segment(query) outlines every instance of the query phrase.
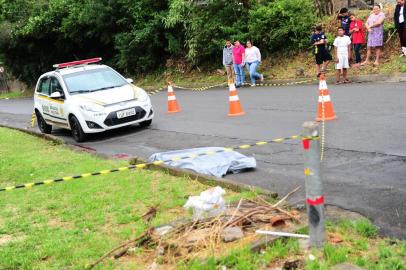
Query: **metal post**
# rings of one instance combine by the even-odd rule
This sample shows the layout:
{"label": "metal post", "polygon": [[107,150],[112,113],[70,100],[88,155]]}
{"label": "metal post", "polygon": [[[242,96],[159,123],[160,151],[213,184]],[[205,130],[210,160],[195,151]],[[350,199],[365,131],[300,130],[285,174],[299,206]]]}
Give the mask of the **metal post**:
{"label": "metal post", "polygon": [[324,211],[324,198],[322,190],[322,182],[320,172],[320,155],[319,124],[316,122],[305,122],[303,125],[303,129],[302,134],[303,138],[302,142],[304,151],[304,166],[305,178],[306,200],[307,210],[309,226],[310,246],[315,247],[320,247],[323,245],[325,238]]}

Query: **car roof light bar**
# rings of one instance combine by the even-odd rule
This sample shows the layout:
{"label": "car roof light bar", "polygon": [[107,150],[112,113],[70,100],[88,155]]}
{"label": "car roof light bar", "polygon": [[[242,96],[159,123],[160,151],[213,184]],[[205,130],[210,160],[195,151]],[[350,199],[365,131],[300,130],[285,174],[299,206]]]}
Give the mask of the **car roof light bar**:
{"label": "car roof light bar", "polygon": [[80,65],[85,65],[87,64],[100,62],[103,59],[100,57],[96,57],[98,58],[93,58],[82,60],[75,61],[63,63],[55,64],[52,66],[55,68],[65,68]]}

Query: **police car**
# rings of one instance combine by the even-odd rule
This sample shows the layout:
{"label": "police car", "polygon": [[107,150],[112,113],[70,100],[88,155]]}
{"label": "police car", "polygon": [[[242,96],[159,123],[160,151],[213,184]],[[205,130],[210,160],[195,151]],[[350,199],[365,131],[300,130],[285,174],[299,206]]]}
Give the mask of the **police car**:
{"label": "police car", "polygon": [[78,142],[84,141],[89,133],[97,133],[138,123],[140,125],[145,127],[151,124],[154,114],[149,96],[144,90],[132,84],[132,79],[126,79],[115,70],[105,65],[97,64],[102,58],[94,58],[54,65],[56,70],[43,74],[39,79],[36,85],[34,97],[34,104],[38,125],[42,133],[51,133],[53,125],[59,127],[71,130],[74,139]]}

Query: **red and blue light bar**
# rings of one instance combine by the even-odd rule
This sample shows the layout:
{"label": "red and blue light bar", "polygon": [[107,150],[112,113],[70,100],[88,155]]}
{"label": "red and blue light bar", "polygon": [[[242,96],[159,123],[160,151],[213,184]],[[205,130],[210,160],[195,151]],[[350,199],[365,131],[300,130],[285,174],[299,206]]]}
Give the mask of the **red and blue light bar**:
{"label": "red and blue light bar", "polygon": [[98,58],[93,58],[82,60],[75,61],[63,63],[55,64],[52,66],[55,68],[63,68],[75,66],[80,65],[84,65],[92,63],[97,63],[101,61],[103,59],[100,57],[96,57]]}

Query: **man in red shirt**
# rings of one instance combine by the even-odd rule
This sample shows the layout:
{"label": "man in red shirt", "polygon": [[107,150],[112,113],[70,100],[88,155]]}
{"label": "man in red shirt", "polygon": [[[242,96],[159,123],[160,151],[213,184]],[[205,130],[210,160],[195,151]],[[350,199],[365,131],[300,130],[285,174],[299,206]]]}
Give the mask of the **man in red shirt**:
{"label": "man in red shirt", "polygon": [[357,18],[355,14],[351,12],[350,17],[351,22],[350,25],[350,32],[355,54],[355,66],[359,66],[361,63],[361,56],[360,52],[362,44],[366,43],[365,42],[365,34],[363,25],[364,25],[363,21]]}
{"label": "man in red shirt", "polygon": [[236,77],[236,87],[241,87],[245,82],[245,77],[244,68],[245,62],[244,64],[245,53],[245,49],[240,43],[237,39],[234,43],[234,46],[232,50],[233,56],[233,61],[234,69]]}

